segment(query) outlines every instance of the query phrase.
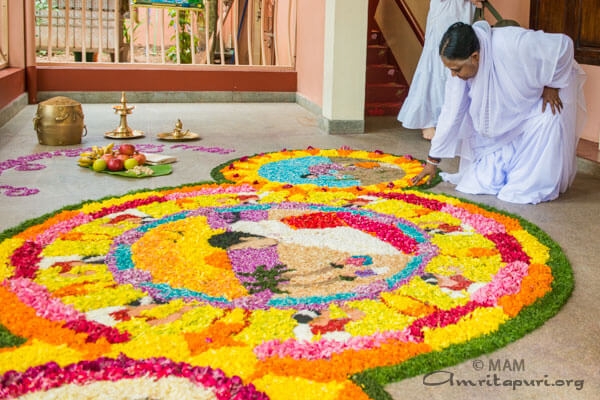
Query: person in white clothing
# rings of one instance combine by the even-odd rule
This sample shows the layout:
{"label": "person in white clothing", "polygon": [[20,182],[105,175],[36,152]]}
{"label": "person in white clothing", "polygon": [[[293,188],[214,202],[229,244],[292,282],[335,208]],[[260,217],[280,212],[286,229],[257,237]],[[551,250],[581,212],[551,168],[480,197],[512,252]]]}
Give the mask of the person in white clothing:
{"label": "person in white clothing", "polygon": [[571,185],[576,173],[576,145],[585,120],[585,102],[582,88],[586,75],[574,58],[574,48],[572,40],[564,34],[554,34],[517,27],[492,28],[485,20],[472,25],[457,23],[451,26],[444,35],[439,45],[439,56],[452,75],[446,82],[445,99],[426,163],[422,172],[412,180],[416,184],[423,179],[427,181],[434,177],[441,158],[461,157],[458,174],[440,174],[444,180],[456,185],[456,190],[466,193],[495,195],[503,201],[525,204],[534,204],[555,199]]}
{"label": "person in white clothing", "polygon": [[430,140],[434,135],[437,122],[443,102],[445,82],[449,74],[442,63],[438,55],[438,46],[442,36],[450,25],[459,21],[470,23],[473,18],[475,6],[481,7],[482,1],[474,0],[431,0],[425,28],[425,37],[423,49],[410,85],[409,92],[401,108],[397,117],[404,128],[413,129],[421,129],[423,138]]}

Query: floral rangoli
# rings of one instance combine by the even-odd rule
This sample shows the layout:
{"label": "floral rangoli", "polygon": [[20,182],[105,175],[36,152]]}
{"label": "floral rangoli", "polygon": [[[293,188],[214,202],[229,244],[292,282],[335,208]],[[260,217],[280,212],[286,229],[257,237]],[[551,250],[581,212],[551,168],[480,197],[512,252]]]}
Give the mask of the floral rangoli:
{"label": "floral rangoli", "polygon": [[[569,296],[573,286],[571,270],[561,250],[541,230],[518,217],[453,197],[400,187],[399,182],[411,171],[400,173],[394,168],[385,185],[367,176],[347,187],[321,182],[312,189],[304,183],[286,182],[277,172],[281,164],[256,172],[267,163],[249,158],[219,167],[224,179],[242,182],[201,184],[134,193],[68,207],[3,233],[0,252],[0,399],[44,395],[48,398],[82,398],[100,392],[111,398],[157,398],[167,394],[172,398],[225,399],[387,399],[382,385],[495,350],[533,330],[557,312]],[[285,152],[268,156],[288,168],[295,159]],[[347,154],[333,163],[356,164],[366,157]],[[325,160],[302,161],[294,167],[297,171],[315,165],[331,163]]]}
{"label": "floral rangoli", "polygon": [[[330,191],[341,190],[347,191],[378,190],[393,188],[400,189],[412,186],[411,179],[420,173],[423,167],[422,162],[409,155],[399,156],[386,153],[379,150],[371,151],[357,150],[344,147],[337,149],[322,149],[310,147],[300,150],[284,150],[271,153],[263,153],[252,156],[245,156],[213,169],[212,175],[215,180],[221,182],[250,183],[268,189],[276,189],[283,185],[293,185],[299,189],[310,190],[317,188]],[[442,178],[437,178],[428,184],[422,183],[420,187],[430,187],[440,182]]]}

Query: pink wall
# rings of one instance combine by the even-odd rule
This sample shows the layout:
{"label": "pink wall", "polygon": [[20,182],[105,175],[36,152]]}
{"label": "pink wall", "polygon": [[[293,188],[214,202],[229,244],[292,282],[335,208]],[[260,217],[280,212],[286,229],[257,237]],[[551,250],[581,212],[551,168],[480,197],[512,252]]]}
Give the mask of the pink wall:
{"label": "pink wall", "polygon": [[[517,0],[493,0],[492,3],[501,16],[506,19],[516,20],[522,27],[529,27],[530,6],[529,1]],[[492,24],[495,20],[489,11],[485,11],[485,16]]]}
{"label": "pink wall", "polygon": [[296,67],[297,75],[298,93],[318,106],[322,106],[324,48],[325,18],[325,0],[302,0],[297,2],[297,21],[298,31]]}
{"label": "pink wall", "polygon": [[582,134],[582,138],[595,142],[600,142],[600,66],[583,65],[583,68],[587,75],[587,79],[584,88],[584,92],[587,104],[587,121],[584,130]]}
{"label": "pink wall", "polygon": [[[9,21],[8,25],[9,31],[8,35],[9,39],[9,66],[14,67],[22,68],[26,65],[25,54],[23,50],[23,39],[25,27],[24,16],[27,15],[24,2],[15,2],[11,2],[9,9]],[[13,38],[17,38],[19,40],[14,40]]]}

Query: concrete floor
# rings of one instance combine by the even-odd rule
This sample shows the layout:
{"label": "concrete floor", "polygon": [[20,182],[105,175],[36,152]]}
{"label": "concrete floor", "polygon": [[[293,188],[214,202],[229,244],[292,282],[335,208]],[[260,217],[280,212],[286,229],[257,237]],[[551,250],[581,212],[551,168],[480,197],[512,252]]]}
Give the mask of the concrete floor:
{"label": "concrete floor", "polygon": [[[39,145],[31,122],[38,106],[27,106],[0,128],[0,184],[40,190],[35,196],[10,197],[1,188],[0,231],[12,227],[26,220],[71,204],[143,188],[162,187],[211,180],[210,171],[216,166],[229,160],[256,153],[308,147],[337,148],[344,146],[369,150],[380,149],[392,154],[412,154],[420,158],[426,156],[429,144],[421,138],[419,132],[404,130],[394,118],[379,117],[366,120],[366,134],[328,135],[319,129],[316,117],[296,103],[231,103],[169,104],[139,103],[128,118],[129,126],[145,133],[144,137],[130,141],[135,144],[156,145],[163,153],[176,156],[178,160],[171,175],[149,179],[122,179],[103,174],[94,174],[76,165],[76,157],[64,156],[65,149],[109,144],[103,133],[118,127],[119,117],[112,111],[112,104],[83,104],[88,134],[80,145],[61,147]],[[538,226],[552,237],[564,250],[572,264],[576,285],[572,296],[560,313],[534,332],[504,348],[479,358],[487,368],[476,372],[473,360],[445,369],[455,374],[456,379],[486,379],[489,362],[517,362],[525,370],[500,372],[501,379],[545,380],[541,387],[518,388],[502,387],[486,387],[465,388],[450,385],[426,386],[421,376],[388,385],[387,389],[394,399],[600,399],[600,274],[600,173],[596,164],[580,159],[580,170],[571,189],[557,200],[537,205],[517,205],[502,202],[491,196],[472,196],[454,192],[453,186],[443,183],[432,190],[468,199],[519,215]],[[182,120],[185,128],[201,135],[201,140],[183,143],[189,147],[178,147],[181,143],[158,141],[157,133],[172,131],[178,118]],[[29,155],[57,150],[56,155],[37,162],[47,168],[32,171],[19,171],[11,166],[11,161]],[[560,379],[584,380],[583,388],[578,390],[572,386],[546,386]],[[444,160],[441,168],[451,172],[457,168],[456,160]]]}

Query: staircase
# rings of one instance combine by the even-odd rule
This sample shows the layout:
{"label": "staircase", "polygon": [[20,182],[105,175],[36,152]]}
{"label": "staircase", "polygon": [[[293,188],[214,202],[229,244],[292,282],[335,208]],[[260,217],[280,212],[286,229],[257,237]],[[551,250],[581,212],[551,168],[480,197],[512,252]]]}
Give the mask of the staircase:
{"label": "staircase", "polygon": [[390,50],[381,32],[375,29],[370,29],[367,45],[366,88],[365,111],[365,116],[393,116],[397,115],[408,92],[409,86],[398,67]]}

